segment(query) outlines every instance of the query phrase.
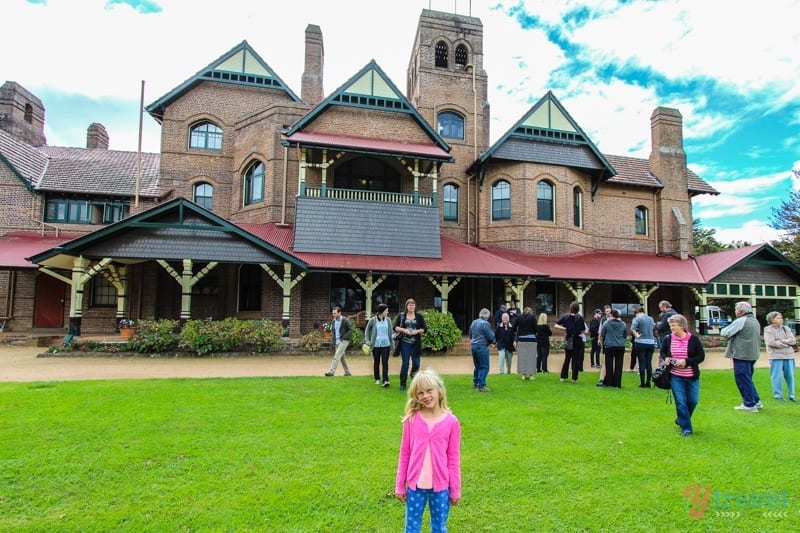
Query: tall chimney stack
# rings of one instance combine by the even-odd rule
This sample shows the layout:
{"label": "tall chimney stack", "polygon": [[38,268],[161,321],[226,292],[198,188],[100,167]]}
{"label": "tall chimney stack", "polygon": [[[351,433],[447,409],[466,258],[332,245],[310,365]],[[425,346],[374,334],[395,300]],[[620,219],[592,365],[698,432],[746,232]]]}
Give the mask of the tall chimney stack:
{"label": "tall chimney stack", "polygon": [[87,130],[86,149],[99,149],[108,150],[109,146],[109,137],[105,128],[101,123],[92,123]]}
{"label": "tall chimney stack", "polygon": [[323,86],[324,50],[322,32],[318,25],[309,24],[305,31],[305,69],[302,75],[301,94],[301,99],[308,104],[315,105],[322,101],[324,97]]}

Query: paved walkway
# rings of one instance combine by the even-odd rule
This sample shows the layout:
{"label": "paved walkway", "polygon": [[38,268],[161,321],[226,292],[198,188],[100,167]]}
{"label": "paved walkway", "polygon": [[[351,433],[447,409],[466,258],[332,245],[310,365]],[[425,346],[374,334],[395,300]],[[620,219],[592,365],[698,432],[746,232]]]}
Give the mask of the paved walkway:
{"label": "paved walkway", "polygon": [[[307,376],[321,376],[329,368],[330,354],[266,356],[250,356],[206,358],[93,357],[37,357],[45,348],[0,345],[0,381],[12,382],[111,379],[236,377]],[[472,358],[466,355],[434,355],[422,357],[422,367],[432,367],[442,374],[472,374]],[[353,375],[369,377],[372,373],[372,358],[359,352],[348,356]],[[708,351],[703,369],[730,369],[732,365],[721,350]],[[548,361],[551,372],[560,370],[564,353],[552,353]],[[400,358],[390,358],[390,368],[394,376],[399,372]],[[767,354],[763,353],[756,367],[768,367]],[[496,371],[496,354],[492,353],[491,368]],[[597,373],[596,369],[587,369],[586,373]],[[626,366],[630,355],[625,353]],[[342,371],[340,366],[338,372],[340,377]]]}

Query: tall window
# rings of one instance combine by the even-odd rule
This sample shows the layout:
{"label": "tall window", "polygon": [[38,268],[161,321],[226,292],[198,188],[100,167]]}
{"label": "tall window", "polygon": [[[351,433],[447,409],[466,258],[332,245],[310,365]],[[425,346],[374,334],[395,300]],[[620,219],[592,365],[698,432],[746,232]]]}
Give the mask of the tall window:
{"label": "tall window", "polygon": [[24,121],[28,123],[32,123],[33,121],[33,108],[31,104],[27,103],[26,105],[25,103],[24,116]]}
{"label": "tall window", "polygon": [[244,176],[244,205],[248,205],[263,201],[264,179],[265,169],[264,164],[260,162],[256,162],[249,167]]}
{"label": "tall window", "polygon": [[582,192],[577,186],[573,190],[573,223],[575,227],[582,227],[583,225]]}
{"label": "tall window", "polygon": [[194,186],[194,202],[204,208],[212,211],[213,201],[213,186],[206,183],[200,183]]}
{"label": "tall window", "polygon": [[500,181],[492,186],[492,220],[506,220],[510,219],[510,184],[505,181]]}
{"label": "tall window", "polygon": [[449,49],[447,43],[444,41],[438,41],[435,47],[435,67],[448,68],[448,63]]}
{"label": "tall window", "polygon": [[550,183],[546,181],[540,181],[537,186],[537,220],[544,221],[554,221],[554,186]]}
{"label": "tall window", "polygon": [[214,124],[208,122],[204,122],[195,126],[191,130],[189,147],[195,149],[221,150],[222,146],[222,130]]}
{"label": "tall window", "polygon": [[438,124],[438,132],[443,138],[464,139],[464,118],[459,114],[452,112],[442,112],[437,116]]}
{"label": "tall window", "polygon": [[467,47],[463,44],[459,44],[455,50],[455,63],[463,68],[467,65],[468,53]]}
{"label": "tall window", "polygon": [[635,233],[638,235],[648,235],[648,212],[646,208],[642,206],[637,206],[635,209]]}
{"label": "tall window", "polygon": [[238,307],[238,311],[260,311],[262,307],[261,303],[262,291],[262,269],[259,265],[249,264],[245,264],[240,267],[239,276]]}
{"label": "tall window", "polygon": [[459,201],[459,186],[448,184],[443,187],[443,219],[447,221],[458,221]]}
{"label": "tall window", "polygon": [[93,307],[107,307],[116,306],[117,293],[116,289],[101,273],[92,278],[92,287],[91,298]]}

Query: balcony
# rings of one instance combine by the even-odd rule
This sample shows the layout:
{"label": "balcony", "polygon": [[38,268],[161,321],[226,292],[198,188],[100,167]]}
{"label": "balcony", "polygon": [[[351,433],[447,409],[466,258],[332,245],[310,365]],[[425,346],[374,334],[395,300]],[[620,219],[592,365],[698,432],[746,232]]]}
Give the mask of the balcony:
{"label": "balcony", "polygon": [[324,198],[342,200],[349,200],[387,204],[393,204],[416,205],[427,207],[432,207],[436,205],[436,197],[414,193],[410,194],[395,192],[334,188],[322,186],[304,186],[301,191],[301,196],[309,198]]}

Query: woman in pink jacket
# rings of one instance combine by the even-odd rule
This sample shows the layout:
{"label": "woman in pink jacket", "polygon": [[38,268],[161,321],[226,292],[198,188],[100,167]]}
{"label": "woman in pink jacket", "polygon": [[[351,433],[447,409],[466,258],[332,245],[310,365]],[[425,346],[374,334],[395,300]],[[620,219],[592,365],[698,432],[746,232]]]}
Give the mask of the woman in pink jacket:
{"label": "woman in pink jacket", "polygon": [[447,402],[445,386],[441,378],[432,370],[427,369],[415,374],[408,391],[408,399],[403,420],[403,430],[397,471],[395,492],[398,499],[406,505],[405,533],[420,533],[422,517],[426,505],[430,506],[431,533],[446,533],[450,507],[456,505],[461,497],[460,446],[461,429],[457,417],[451,413]]}

